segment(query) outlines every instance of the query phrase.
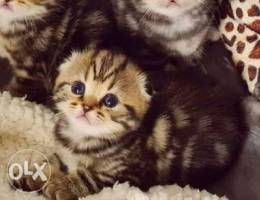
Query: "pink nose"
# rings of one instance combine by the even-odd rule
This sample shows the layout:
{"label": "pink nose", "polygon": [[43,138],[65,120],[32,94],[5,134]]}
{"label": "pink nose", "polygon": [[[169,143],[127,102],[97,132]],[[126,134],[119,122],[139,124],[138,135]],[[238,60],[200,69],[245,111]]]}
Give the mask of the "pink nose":
{"label": "pink nose", "polygon": [[91,109],[92,111],[92,107],[85,105],[83,105],[83,111],[86,113],[90,111]]}

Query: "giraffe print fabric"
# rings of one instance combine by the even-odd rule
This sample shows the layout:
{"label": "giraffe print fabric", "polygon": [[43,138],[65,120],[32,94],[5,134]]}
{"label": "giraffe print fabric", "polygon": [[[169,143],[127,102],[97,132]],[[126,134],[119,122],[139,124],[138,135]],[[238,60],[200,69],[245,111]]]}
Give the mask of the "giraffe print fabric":
{"label": "giraffe print fabric", "polygon": [[227,49],[231,51],[234,62],[237,70],[241,75],[246,82],[248,86],[249,91],[253,94],[260,98],[260,0],[224,0],[221,7],[222,11],[222,17],[220,25],[220,31],[222,35],[223,40]]}

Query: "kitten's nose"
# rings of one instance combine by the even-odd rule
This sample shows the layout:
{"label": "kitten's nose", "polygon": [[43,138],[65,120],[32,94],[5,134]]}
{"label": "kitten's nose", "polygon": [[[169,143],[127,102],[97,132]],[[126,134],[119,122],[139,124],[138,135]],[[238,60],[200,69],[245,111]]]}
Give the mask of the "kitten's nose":
{"label": "kitten's nose", "polygon": [[83,108],[85,112],[88,112],[98,105],[98,102],[96,98],[91,96],[87,96],[86,98],[85,96],[83,103],[82,101],[83,105]]}
{"label": "kitten's nose", "polygon": [[92,111],[92,107],[85,105],[83,105],[83,111],[86,113],[90,111],[91,109]]}

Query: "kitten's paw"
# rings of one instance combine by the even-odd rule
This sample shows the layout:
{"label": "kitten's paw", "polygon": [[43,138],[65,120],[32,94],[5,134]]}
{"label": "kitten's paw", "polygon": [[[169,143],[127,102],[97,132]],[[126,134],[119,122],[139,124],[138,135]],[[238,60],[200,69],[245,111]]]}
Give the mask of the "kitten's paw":
{"label": "kitten's paw", "polygon": [[43,181],[39,178],[35,179],[31,176],[24,176],[17,180],[13,181],[13,183],[12,183],[15,189],[20,190],[27,192],[37,192],[41,190],[44,186],[46,183],[46,181]]}
{"label": "kitten's paw", "polygon": [[43,194],[50,200],[78,200],[77,190],[76,192],[75,189],[75,188],[70,180],[66,177],[60,177],[52,180],[45,186],[43,190]]}

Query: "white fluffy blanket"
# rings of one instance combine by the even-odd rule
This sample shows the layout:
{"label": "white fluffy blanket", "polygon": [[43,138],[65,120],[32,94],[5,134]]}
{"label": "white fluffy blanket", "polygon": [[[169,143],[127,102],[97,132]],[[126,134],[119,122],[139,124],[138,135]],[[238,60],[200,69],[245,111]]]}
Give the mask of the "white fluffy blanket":
{"label": "white fluffy blanket", "polygon": [[[44,198],[36,194],[19,192],[12,189],[9,184],[7,176],[7,167],[10,157],[19,150],[28,149],[38,150],[46,155],[51,154],[54,150],[54,140],[52,134],[51,134],[56,120],[55,115],[48,109],[24,100],[20,98],[13,98],[7,93],[0,93],[0,200],[43,200]],[[131,187],[126,183],[124,184],[117,184],[112,188],[106,188],[98,194],[86,197],[84,200],[106,200],[110,199],[117,200],[192,200],[210,200],[227,199],[225,198],[220,198],[205,191],[196,190],[189,187],[182,188],[176,185],[168,186],[159,186],[151,188],[149,192],[145,193],[135,187]]]}

